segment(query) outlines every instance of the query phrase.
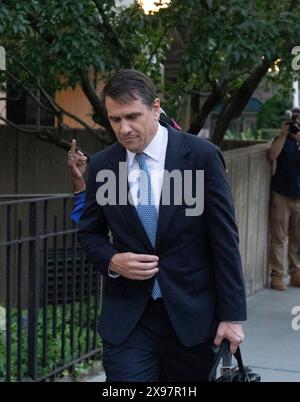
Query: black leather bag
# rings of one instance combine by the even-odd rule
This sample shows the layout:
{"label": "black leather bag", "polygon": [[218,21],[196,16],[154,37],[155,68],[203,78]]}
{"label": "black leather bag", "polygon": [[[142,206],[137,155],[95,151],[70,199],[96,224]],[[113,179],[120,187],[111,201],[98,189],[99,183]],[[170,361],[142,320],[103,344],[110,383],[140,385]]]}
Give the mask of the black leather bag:
{"label": "black leather bag", "polygon": [[[250,369],[246,367],[244,367],[240,350],[239,346],[233,356],[230,349],[230,344],[228,340],[223,340],[217,355],[215,363],[211,371],[209,378],[209,382],[260,382],[261,378],[259,374],[255,373]],[[222,360],[222,364],[220,369],[221,377],[216,378],[217,369],[221,360]],[[232,367],[232,357],[234,356],[238,364],[236,367]]]}

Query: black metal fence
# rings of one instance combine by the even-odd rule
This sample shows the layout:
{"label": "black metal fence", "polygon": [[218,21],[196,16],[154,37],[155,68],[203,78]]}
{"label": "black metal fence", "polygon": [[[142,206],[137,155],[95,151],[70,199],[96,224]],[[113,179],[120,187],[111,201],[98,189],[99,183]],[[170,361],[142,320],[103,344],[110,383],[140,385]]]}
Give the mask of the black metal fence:
{"label": "black metal fence", "polygon": [[0,196],[0,381],[41,381],[54,378],[67,368],[71,368],[78,362],[100,355],[101,349],[96,329],[97,317],[100,309],[101,291],[101,276],[86,259],[77,242],[77,230],[70,218],[73,202],[72,195],[23,196]]}

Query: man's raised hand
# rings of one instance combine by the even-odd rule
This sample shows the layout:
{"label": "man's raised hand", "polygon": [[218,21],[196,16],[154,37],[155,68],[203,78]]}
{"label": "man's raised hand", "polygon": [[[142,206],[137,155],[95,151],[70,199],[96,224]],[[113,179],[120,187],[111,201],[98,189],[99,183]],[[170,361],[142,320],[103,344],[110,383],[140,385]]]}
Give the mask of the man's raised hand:
{"label": "man's raised hand", "polygon": [[70,151],[68,153],[68,164],[69,166],[74,179],[82,179],[84,174],[86,170],[87,161],[87,157],[80,151],[76,151],[76,141],[77,140],[73,139],[71,145]]}

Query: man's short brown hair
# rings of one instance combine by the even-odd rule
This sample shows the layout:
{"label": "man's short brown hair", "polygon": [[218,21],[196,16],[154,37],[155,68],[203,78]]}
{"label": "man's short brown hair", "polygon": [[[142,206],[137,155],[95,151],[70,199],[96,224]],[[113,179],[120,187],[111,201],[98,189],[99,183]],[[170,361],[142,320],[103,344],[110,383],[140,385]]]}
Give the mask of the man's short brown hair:
{"label": "man's short brown hair", "polygon": [[102,92],[102,98],[104,105],[106,97],[109,97],[121,103],[126,103],[131,102],[140,98],[143,103],[149,108],[153,106],[154,100],[158,97],[155,86],[153,82],[148,76],[141,72],[133,69],[122,69],[115,74],[108,82],[105,86]]}

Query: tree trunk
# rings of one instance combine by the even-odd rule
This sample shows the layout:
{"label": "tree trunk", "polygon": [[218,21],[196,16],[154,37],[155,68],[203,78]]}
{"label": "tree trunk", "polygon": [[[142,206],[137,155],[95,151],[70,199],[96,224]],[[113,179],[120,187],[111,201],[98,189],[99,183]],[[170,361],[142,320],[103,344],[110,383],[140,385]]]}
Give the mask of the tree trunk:
{"label": "tree trunk", "polygon": [[248,77],[234,95],[229,103],[218,118],[214,132],[212,137],[212,141],[219,146],[223,140],[225,133],[228,128],[231,121],[239,116],[247,104],[256,88],[257,88],[262,79],[265,75],[273,62],[265,59],[264,59],[262,63],[253,70]]}
{"label": "tree trunk", "polygon": [[91,84],[89,80],[88,76],[86,72],[82,71],[81,74],[81,85],[82,89],[94,110],[98,117],[100,121],[101,126],[105,128],[109,131],[110,131],[110,124],[107,117],[106,113],[105,108],[100,98]]}
{"label": "tree trunk", "polygon": [[189,133],[197,135],[201,129],[202,129],[209,114],[212,110],[222,99],[226,85],[225,83],[221,86],[217,86],[213,92],[212,92],[203,105],[200,111],[200,112],[191,124],[188,130]]}

